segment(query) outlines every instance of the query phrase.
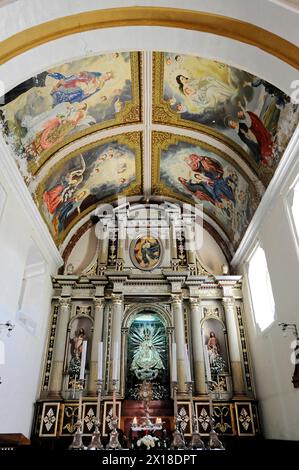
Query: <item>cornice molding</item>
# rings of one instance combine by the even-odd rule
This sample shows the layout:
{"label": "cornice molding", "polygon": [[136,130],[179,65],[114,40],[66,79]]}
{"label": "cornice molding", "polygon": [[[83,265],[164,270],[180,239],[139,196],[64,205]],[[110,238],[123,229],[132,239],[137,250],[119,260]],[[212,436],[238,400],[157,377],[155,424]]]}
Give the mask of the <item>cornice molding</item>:
{"label": "cornice molding", "polygon": [[283,191],[287,179],[294,165],[297,163],[299,154],[299,125],[298,125],[279,164],[269,185],[251,221],[233,258],[230,264],[234,267],[238,267],[245,259],[256,242],[257,237],[260,229],[276,199]]}
{"label": "cornice molding", "polygon": [[222,36],[257,47],[287,63],[298,70],[299,66],[299,55],[297,46],[273,33],[255,25],[244,21],[212,13],[181,9],[154,7],[124,7],[120,8],[105,9],[83,12],[74,15],[63,17],[34,26],[16,34],[1,42],[0,65],[25,52],[53,40],[81,32],[98,29],[133,26],[152,26],[178,28],[204,32]]}
{"label": "cornice molding", "polygon": [[57,269],[63,264],[63,260],[40,214],[18,169],[15,161],[3,139],[2,135],[0,135],[0,148],[2,168],[5,178],[10,186],[11,191],[12,191],[21,207],[23,207],[24,211],[30,222],[35,232],[37,232],[39,240],[42,242],[49,255],[51,261]]}

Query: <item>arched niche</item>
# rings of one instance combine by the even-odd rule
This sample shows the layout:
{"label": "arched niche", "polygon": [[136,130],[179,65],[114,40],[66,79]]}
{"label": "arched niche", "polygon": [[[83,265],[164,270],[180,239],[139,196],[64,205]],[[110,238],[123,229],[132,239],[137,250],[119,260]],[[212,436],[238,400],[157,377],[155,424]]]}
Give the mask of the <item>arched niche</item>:
{"label": "arched niche", "polygon": [[232,389],[231,370],[227,334],[226,326],[219,307],[215,306],[211,307],[203,307],[203,314],[204,316],[201,322],[201,329],[205,363],[206,380],[210,385],[210,390],[212,393],[212,397],[216,400],[229,400],[232,396]]}
{"label": "arched niche", "polygon": [[90,365],[93,330],[94,323],[91,315],[91,306],[85,306],[83,307],[77,306],[75,315],[69,322],[67,330],[65,350],[64,371],[63,392],[69,395],[79,386],[79,382],[81,360],[83,341],[87,341],[87,347],[85,371],[85,384],[88,384],[89,369]]}
{"label": "arched niche", "polygon": [[139,387],[144,380],[149,381],[153,386],[154,400],[167,400],[170,396],[170,379],[169,375],[170,365],[170,352],[172,324],[169,311],[166,307],[155,304],[149,304],[147,305],[131,306],[126,310],[123,325],[124,340],[123,343],[123,369],[126,379],[123,383],[123,392],[126,399],[135,400],[140,400],[138,395]]}

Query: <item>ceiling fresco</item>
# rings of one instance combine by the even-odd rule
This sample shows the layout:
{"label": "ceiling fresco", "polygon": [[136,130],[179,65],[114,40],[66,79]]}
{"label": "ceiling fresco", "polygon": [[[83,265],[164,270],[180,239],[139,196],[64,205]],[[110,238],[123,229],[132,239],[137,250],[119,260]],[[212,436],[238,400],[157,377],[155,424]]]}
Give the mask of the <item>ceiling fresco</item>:
{"label": "ceiling fresco", "polygon": [[140,122],[141,118],[140,91],[139,77],[140,73],[139,53],[121,52],[88,57],[61,65],[43,72],[21,84],[6,95],[1,115],[5,133],[7,138],[14,150],[18,164],[25,178],[29,181],[31,175],[36,173],[40,167],[49,157],[62,146],[76,138],[90,133],[96,130],[127,123]]}
{"label": "ceiling fresco", "polygon": [[205,212],[225,231],[236,248],[249,223],[257,206],[257,194],[255,188],[242,171],[227,155],[212,147],[190,138],[175,136],[167,133],[155,132],[152,140],[160,145],[153,145],[154,151],[152,159],[153,165],[152,177],[153,181],[153,192],[194,204],[202,204]]}
{"label": "ceiling fresco", "polygon": [[224,141],[239,153],[256,172],[263,183],[267,185],[271,179],[282,155],[299,120],[299,107],[292,104],[289,96],[264,80],[254,76],[249,73],[213,60],[187,55],[182,55],[165,52],[161,53],[155,52],[154,57],[154,90],[153,121],[157,123],[166,123],[206,132],[218,139]]}
{"label": "ceiling fresco", "polygon": [[[114,201],[118,196],[133,195],[148,201],[151,195],[195,204],[202,203],[206,217],[206,222],[222,241],[233,256],[273,175],[299,120],[299,107],[293,104],[288,96],[269,83],[244,71],[210,59],[164,52],[115,52],[81,58],[52,67],[27,80],[8,92],[0,109],[0,120],[3,134],[28,188],[58,247],[67,242],[70,231],[79,230],[87,215],[102,201]],[[152,83],[147,79],[152,76]]]}
{"label": "ceiling fresco", "polygon": [[38,186],[35,195],[38,207],[55,240],[59,244],[68,232],[80,218],[97,206],[100,201],[105,202],[114,200],[119,194],[125,195],[142,194],[141,174],[142,158],[141,154],[142,144],[142,136],[140,132],[123,134],[114,138],[107,138],[74,152],[54,165],[50,173]]}

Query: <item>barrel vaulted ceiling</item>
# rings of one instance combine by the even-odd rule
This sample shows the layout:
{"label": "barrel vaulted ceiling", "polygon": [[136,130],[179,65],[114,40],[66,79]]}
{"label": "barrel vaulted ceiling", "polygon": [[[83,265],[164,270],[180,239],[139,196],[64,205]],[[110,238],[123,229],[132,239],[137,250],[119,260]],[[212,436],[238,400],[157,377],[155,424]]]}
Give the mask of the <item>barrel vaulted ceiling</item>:
{"label": "barrel vaulted ceiling", "polygon": [[164,52],[116,52],[89,56],[52,67],[25,81],[8,92],[0,109],[3,133],[29,190],[58,247],[62,244],[71,229],[82,224],[82,220],[102,202],[115,201],[119,195],[147,200],[151,198],[203,204],[205,223],[226,245],[231,256],[235,252],[276,169],[299,120],[299,111],[287,95],[263,79],[229,65],[201,57]]}

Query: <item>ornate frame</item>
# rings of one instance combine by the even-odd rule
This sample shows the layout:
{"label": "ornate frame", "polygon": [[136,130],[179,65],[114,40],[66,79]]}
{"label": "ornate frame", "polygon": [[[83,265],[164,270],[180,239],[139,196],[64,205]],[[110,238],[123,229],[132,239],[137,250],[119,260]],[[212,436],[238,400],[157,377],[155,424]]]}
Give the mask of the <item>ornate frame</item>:
{"label": "ornate frame", "polygon": [[49,178],[49,174],[45,176],[39,184],[34,195],[35,201],[44,220],[57,244],[61,244],[72,228],[76,225],[79,220],[96,208],[99,203],[111,202],[117,199],[120,194],[123,196],[129,196],[142,193],[143,189],[142,170],[143,165],[142,158],[143,145],[142,142],[142,132],[138,131],[134,132],[129,132],[105,138],[79,148],[72,152],[65,158],[61,160],[51,168],[51,172],[59,170],[65,163],[81,153],[102,145],[112,141],[117,141],[117,142],[128,146],[131,150],[135,151],[135,180],[123,191],[121,193],[108,196],[98,201],[83,211],[69,224],[65,230],[61,232],[58,236],[54,236],[51,225],[47,220],[42,210],[43,201],[42,197],[45,190],[45,181]]}
{"label": "ornate frame", "polygon": [[160,249],[160,254],[159,259],[156,264],[153,268],[149,268],[141,267],[138,263],[135,257],[134,250],[135,247],[137,243],[140,239],[145,237],[147,236],[151,236],[150,233],[143,233],[145,234],[141,234],[136,238],[131,241],[129,250],[130,258],[135,267],[143,271],[150,272],[154,270],[160,266],[163,260],[164,256],[164,248],[159,237],[153,235],[152,239],[153,238],[154,238],[158,241]]}

